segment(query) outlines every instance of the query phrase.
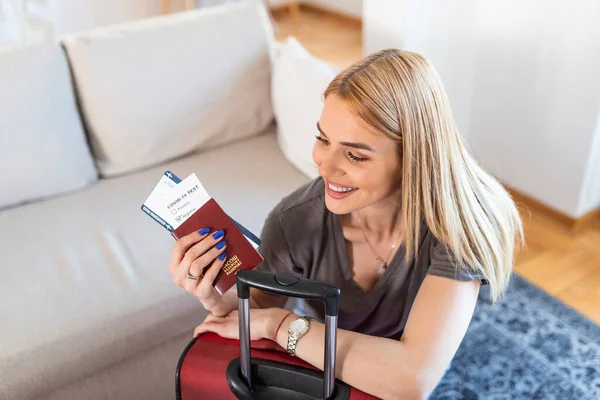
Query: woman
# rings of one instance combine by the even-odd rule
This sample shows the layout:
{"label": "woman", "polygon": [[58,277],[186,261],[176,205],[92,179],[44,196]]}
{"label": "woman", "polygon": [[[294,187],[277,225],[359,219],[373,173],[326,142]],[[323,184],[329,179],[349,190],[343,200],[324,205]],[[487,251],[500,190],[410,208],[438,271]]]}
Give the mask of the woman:
{"label": "woman", "polygon": [[[522,238],[521,222],[513,201],[500,184],[480,168],[466,150],[457,131],[442,84],[432,65],[419,54],[392,49],[373,54],[342,71],[327,87],[322,115],[317,124],[313,157],[321,177],[306,184],[281,201],[269,215],[262,233],[263,242],[260,251],[266,261],[258,269],[299,275],[341,287],[336,376],[356,388],[385,399],[427,398],[442,376],[462,340],[472,316],[481,284],[489,284],[492,299],[498,299],[510,280],[515,244]],[[234,289],[221,297],[210,287],[223,262],[226,240],[219,231],[208,236],[209,228],[180,239],[174,247],[170,267],[175,283],[194,294],[211,313],[195,332],[213,331],[225,337],[238,338],[237,299]],[[251,292],[251,334],[254,339],[269,338],[286,349],[289,325],[305,314],[323,322],[323,307],[303,301],[291,316],[283,308],[285,299],[260,292]],[[323,369],[324,324],[312,320],[307,331],[296,344],[295,355],[317,367]]]}

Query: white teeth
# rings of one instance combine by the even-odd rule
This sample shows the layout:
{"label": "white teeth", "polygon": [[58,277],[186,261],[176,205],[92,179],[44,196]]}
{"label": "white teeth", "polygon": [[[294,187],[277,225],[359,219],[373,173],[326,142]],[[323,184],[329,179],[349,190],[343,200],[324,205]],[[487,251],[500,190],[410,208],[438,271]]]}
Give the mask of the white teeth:
{"label": "white teeth", "polygon": [[333,184],[328,184],[329,188],[334,191],[339,192],[348,192],[355,189],[357,188],[342,188],[331,185]]}

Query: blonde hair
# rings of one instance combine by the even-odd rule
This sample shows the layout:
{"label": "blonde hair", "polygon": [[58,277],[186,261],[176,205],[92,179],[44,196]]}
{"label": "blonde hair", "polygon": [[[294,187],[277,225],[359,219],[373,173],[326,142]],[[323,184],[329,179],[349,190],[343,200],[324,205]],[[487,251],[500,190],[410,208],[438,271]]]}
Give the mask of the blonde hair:
{"label": "blonde hair", "polygon": [[448,248],[456,263],[469,271],[482,274],[489,283],[491,297],[494,302],[501,296],[508,284],[512,273],[515,248],[523,239],[521,220],[514,202],[502,185],[480,167],[467,150],[458,132],[444,88],[434,67],[426,58],[416,53],[394,49],[386,49],[371,55],[355,63],[337,75],[325,91],[324,97],[334,94],[344,101],[353,113],[398,144],[402,168],[402,219],[404,226],[404,242],[408,259],[418,252],[421,222],[423,218],[433,235]]}

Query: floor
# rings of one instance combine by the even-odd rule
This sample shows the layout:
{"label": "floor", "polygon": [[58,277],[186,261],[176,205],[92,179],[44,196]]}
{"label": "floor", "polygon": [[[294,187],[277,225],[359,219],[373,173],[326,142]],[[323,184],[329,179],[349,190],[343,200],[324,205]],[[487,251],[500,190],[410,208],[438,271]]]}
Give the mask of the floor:
{"label": "floor", "polygon": [[360,21],[336,17],[330,14],[316,11],[312,9],[307,9],[303,7],[300,20],[297,25],[288,13],[286,8],[274,10],[273,15],[276,21],[276,35],[278,40],[282,40],[289,36],[295,36],[310,53],[340,68],[344,68],[362,57],[362,30]]}
{"label": "floor", "polygon": [[[517,255],[516,272],[534,284],[580,312],[600,325],[600,220],[596,226],[578,234],[571,234],[557,222],[538,212],[530,210],[524,205],[519,204],[524,224],[526,239],[526,248]],[[303,8],[300,21],[296,24],[285,9],[274,10],[273,14],[278,28],[276,32],[279,40],[293,34],[314,55],[342,68],[362,57],[362,30],[359,22],[316,10]]]}

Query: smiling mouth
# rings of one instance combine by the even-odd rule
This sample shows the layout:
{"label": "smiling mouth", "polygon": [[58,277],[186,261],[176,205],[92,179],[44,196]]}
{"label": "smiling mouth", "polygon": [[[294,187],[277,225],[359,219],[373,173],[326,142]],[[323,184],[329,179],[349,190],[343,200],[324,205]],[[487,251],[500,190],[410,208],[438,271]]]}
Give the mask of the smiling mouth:
{"label": "smiling mouth", "polygon": [[338,186],[332,184],[328,182],[328,187],[329,189],[338,193],[346,193],[357,189],[356,187]]}

